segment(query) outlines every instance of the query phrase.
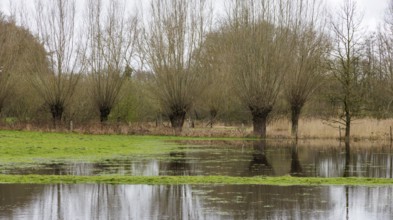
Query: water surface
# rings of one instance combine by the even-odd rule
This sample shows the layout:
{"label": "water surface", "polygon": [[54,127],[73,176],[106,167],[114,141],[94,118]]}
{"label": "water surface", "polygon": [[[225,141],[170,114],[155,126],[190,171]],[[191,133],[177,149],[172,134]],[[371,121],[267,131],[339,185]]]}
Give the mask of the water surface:
{"label": "water surface", "polygon": [[21,168],[0,165],[0,173],[15,174],[42,174],[65,175],[93,175],[112,174],[146,176],[171,175],[215,175],[238,176],[280,176],[285,175],[315,177],[362,177],[393,178],[393,149],[388,146],[381,146],[359,147],[355,145],[349,147],[333,142],[333,144],[315,144],[311,141],[305,144],[296,145],[284,142],[236,141],[195,141],[189,142],[183,141],[176,151],[165,154],[158,154],[152,157],[135,157],[124,155],[123,157],[92,163],[86,163],[67,161],[51,163],[25,165]]}
{"label": "water surface", "polygon": [[295,186],[286,187],[254,185],[181,185],[166,186],[94,184],[88,185],[69,185],[58,184],[54,185],[0,185],[0,219],[139,219],[293,219],[362,219],[373,220],[393,219],[393,207],[392,203],[393,187],[362,187],[328,186],[315,187]]}

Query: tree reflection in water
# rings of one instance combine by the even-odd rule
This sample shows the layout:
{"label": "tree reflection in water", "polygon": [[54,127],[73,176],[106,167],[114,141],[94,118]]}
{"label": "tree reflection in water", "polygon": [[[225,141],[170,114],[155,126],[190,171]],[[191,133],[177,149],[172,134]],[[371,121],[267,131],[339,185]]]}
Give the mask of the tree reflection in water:
{"label": "tree reflection in water", "polygon": [[297,177],[301,177],[305,176],[303,172],[303,170],[299,160],[298,149],[298,145],[297,140],[295,141],[293,141],[291,149],[291,164],[290,175],[293,176]]}
{"label": "tree reflection in water", "polygon": [[197,185],[193,186],[185,185],[158,186],[140,185],[107,185],[103,184],[71,185],[60,184],[56,185],[17,185],[0,185],[0,219],[119,219],[256,219],[343,219],[345,215],[350,219],[393,219],[393,208],[390,204],[393,198],[393,187],[368,187],[320,186],[316,187],[304,186],[289,186],[285,187],[257,185]]}
{"label": "tree reflection in water", "polygon": [[[156,186],[156,187],[145,185],[125,186],[107,185],[103,184],[99,185],[72,185],[56,184],[58,185],[39,186],[41,190],[35,197],[18,197],[20,201],[16,207],[11,207],[12,210],[6,210],[5,204],[0,203],[0,219],[96,219],[203,219],[201,203],[199,197],[192,196],[191,186],[184,185],[164,186]],[[38,186],[29,186],[29,188],[35,188]],[[22,202],[23,198],[27,201]]]}
{"label": "tree reflection in water", "polygon": [[350,177],[351,175],[350,169],[351,157],[350,152],[351,154],[350,147],[350,143],[351,142],[347,141],[345,143],[345,163],[343,177]]}
{"label": "tree reflection in water", "polygon": [[254,176],[260,175],[269,176],[274,176],[274,170],[272,166],[269,162],[266,155],[266,140],[261,140],[257,141],[253,141],[253,148],[252,159],[249,165],[249,171],[250,171],[249,175]]}
{"label": "tree reflection in water", "polygon": [[170,161],[160,170],[165,170],[170,172],[167,172],[171,175],[180,176],[187,175],[191,175],[191,166],[186,157],[186,153],[184,152],[170,152],[169,157],[170,155]]}

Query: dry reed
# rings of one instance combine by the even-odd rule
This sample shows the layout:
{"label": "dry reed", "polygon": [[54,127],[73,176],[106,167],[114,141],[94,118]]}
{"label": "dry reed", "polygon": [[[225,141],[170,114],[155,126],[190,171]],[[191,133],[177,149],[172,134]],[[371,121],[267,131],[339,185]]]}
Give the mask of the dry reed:
{"label": "dry reed", "polygon": [[[81,124],[75,123],[73,127],[73,132],[89,134],[119,134],[128,135],[132,134],[143,135],[176,135],[192,137],[252,137],[252,128],[250,125],[246,126],[242,125],[226,126],[218,124],[211,128],[205,126],[206,123],[200,122],[195,122],[195,128],[191,128],[188,123],[185,124],[182,132],[177,135],[168,123],[157,126],[153,123],[109,123],[105,124],[95,123],[85,123]],[[367,118],[354,121],[352,125],[351,137],[355,142],[359,140],[370,140],[368,141],[378,140],[389,141],[391,137],[390,132],[390,127],[393,127],[393,119],[385,119],[381,120]],[[304,140],[309,139],[325,139],[338,140],[340,136],[339,127],[320,119],[305,118],[300,120],[299,125],[299,138]],[[0,125],[0,129],[38,131],[51,132],[69,132],[69,124],[64,124],[56,128],[50,123],[16,123],[10,124],[4,123]],[[279,119],[269,124],[267,129],[268,138],[277,139],[291,139],[291,126],[289,121],[285,119]],[[344,127],[341,125],[341,135],[344,136]]]}

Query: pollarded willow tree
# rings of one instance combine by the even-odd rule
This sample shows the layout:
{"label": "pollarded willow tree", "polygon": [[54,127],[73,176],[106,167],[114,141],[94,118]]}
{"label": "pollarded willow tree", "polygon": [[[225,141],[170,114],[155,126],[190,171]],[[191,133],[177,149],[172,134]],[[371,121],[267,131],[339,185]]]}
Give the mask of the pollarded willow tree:
{"label": "pollarded willow tree", "polygon": [[228,19],[228,25],[224,29],[224,36],[228,36],[229,53],[231,57],[227,64],[231,66],[230,74],[233,81],[233,86],[237,94],[244,105],[248,107],[252,115],[254,134],[262,138],[266,138],[266,130],[267,120],[269,115],[273,109],[282,84],[282,81],[289,66],[288,54],[290,54],[291,48],[289,37],[290,31],[288,28],[290,13],[288,5],[290,1],[279,0],[269,1],[246,0],[248,1],[233,0]]}
{"label": "pollarded willow tree", "polygon": [[284,80],[284,97],[290,106],[291,114],[292,136],[298,138],[298,125],[299,119],[302,109],[306,103],[311,97],[316,88],[320,85],[324,75],[327,71],[327,61],[330,48],[328,38],[325,34],[325,23],[323,15],[322,1],[310,0],[298,0],[293,2],[293,12],[290,24],[291,33],[290,36],[293,46],[288,58],[290,66]]}
{"label": "pollarded willow tree", "polygon": [[152,90],[159,103],[163,112],[169,117],[172,127],[177,131],[181,131],[186,114],[192,106],[195,99],[201,90],[201,76],[203,73],[200,69],[199,59],[201,53],[198,49],[202,47],[206,33],[209,31],[211,20],[209,12],[210,8],[206,0],[152,0],[150,14],[150,19],[146,25],[145,36],[146,41],[143,48],[150,68],[153,72],[153,81]]}
{"label": "pollarded willow tree", "polygon": [[[78,41],[76,22],[76,6],[74,0],[41,0],[35,2],[35,15],[33,21],[36,21],[33,25],[36,29],[36,33],[39,40],[47,52],[46,61],[37,59],[32,61],[30,70],[31,74],[30,80],[32,85],[36,90],[44,102],[51,114],[55,125],[61,122],[65,110],[70,102],[75,90],[80,74],[81,69],[79,64],[81,48]],[[37,49],[32,46],[31,50]]]}
{"label": "pollarded willow tree", "polygon": [[100,112],[100,122],[106,122],[111,111],[118,100],[120,91],[125,81],[129,78],[132,73],[131,63],[136,51],[138,39],[138,21],[136,17],[132,16],[127,17],[126,12],[126,7],[125,2],[117,1],[110,1],[106,8],[102,0],[89,0],[87,6],[87,30],[88,35],[86,38],[88,47],[84,61],[90,75],[89,76],[91,88],[91,94],[94,104]]}

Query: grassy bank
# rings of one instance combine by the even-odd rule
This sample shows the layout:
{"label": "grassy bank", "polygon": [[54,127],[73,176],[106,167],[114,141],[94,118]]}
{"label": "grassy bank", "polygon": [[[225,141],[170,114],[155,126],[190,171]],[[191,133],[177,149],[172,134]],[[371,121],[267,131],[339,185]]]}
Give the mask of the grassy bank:
{"label": "grassy bank", "polygon": [[107,176],[65,176],[43,175],[0,175],[0,183],[5,184],[79,184],[94,183],[117,184],[138,184],[161,185],[197,184],[229,184],[252,185],[276,185],[280,186],[301,185],[309,186],[328,185],[368,186],[393,185],[393,179],[371,178],[302,178],[286,176],[278,177],[240,177],[218,176],[151,176],[147,177],[143,176],[119,176],[115,175]]}

